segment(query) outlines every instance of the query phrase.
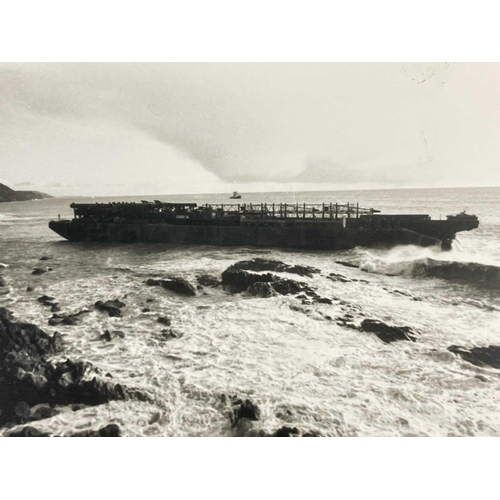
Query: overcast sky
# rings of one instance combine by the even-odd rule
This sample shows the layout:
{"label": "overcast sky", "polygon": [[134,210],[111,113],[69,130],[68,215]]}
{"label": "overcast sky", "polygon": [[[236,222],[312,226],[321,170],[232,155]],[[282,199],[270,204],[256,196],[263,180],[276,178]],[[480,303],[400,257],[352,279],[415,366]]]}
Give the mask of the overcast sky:
{"label": "overcast sky", "polygon": [[0,64],[0,181],[16,189],[40,189],[54,195],[98,195],[169,194],[238,191],[258,191],[401,187],[500,186],[500,65],[476,63],[354,63],[206,63],[116,64],[115,63]]}

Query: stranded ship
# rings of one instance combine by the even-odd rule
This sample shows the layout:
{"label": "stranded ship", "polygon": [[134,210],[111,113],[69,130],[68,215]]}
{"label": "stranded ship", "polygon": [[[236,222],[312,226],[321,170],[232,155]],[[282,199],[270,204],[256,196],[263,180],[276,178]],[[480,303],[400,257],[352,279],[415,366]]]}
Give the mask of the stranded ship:
{"label": "stranded ship", "polygon": [[70,241],[123,242],[157,242],[185,245],[248,246],[327,250],[340,250],[363,246],[369,247],[382,246],[388,247],[405,244],[425,246],[440,245],[443,250],[449,250],[457,232],[471,230],[478,227],[479,223],[477,216],[463,213],[449,217],[445,220],[434,220],[427,214],[383,214],[378,210],[362,208],[357,204],[324,203],[320,204],[267,204],[222,204],[170,203],[157,200],[152,202],[130,203],[122,202],[83,204],[71,203],[75,217],[71,220],[54,220],[49,223],[50,229]]}

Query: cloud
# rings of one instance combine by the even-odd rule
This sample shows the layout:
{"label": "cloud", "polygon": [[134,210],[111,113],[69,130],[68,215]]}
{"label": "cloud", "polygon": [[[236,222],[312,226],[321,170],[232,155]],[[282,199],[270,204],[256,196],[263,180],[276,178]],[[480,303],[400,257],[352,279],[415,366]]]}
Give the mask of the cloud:
{"label": "cloud", "polygon": [[96,64],[40,64],[0,64],[0,132],[4,139],[0,145],[1,174],[18,182],[63,183],[74,186],[121,185],[125,191],[160,186],[180,192],[203,189],[225,190],[229,185],[254,183],[359,184],[370,182],[413,185],[425,178],[429,185],[460,179],[467,183],[467,167],[476,165],[476,178],[490,184],[500,180],[490,167],[500,158],[496,145],[500,124],[495,114],[500,107],[500,73],[498,65],[450,65],[443,63],[389,64],[269,64]]}

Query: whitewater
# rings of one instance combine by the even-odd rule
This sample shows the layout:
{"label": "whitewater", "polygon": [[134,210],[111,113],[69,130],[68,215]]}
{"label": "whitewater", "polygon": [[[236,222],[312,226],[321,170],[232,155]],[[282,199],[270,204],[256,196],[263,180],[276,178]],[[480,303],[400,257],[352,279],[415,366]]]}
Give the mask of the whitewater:
{"label": "whitewater", "polygon": [[[284,425],[326,436],[500,436],[500,370],[491,367],[473,365],[447,349],[454,344],[468,348],[498,344],[500,300],[500,188],[434,189],[243,194],[242,203],[311,203],[350,202],[392,213],[426,213],[437,218],[467,210],[479,217],[479,229],[459,234],[450,252],[404,245],[388,250],[359,248],[338,252],[151,244],[69,243],[47,228],[51,219],[72,217],[71,202],[163,200],[203,203],[229,203],[229,195],[146,196],[115,198],[61,198],[0,204],[0,276],[5,284],[0,289],[0,306],[9,309],[19,321],[35,324],[51,335],[57,330],[64,340],[64,351],[54,359],[86,360],[112,375],[114,382],[143,391],[149,400],[112,401],[98,406],[59,407],[56,415],[29,423],[42,432],[62,436],[115,423],[126,436],[235,436],[228,404],[230,395],[253,401],[261,410],[260,419],[253,424],[253,430],[271,433]],[[315,303],[291,295],[262,298],[245,293],[232,294],[221,286],[201,286],[197,279],[204,274],[220,280],[221,273],[234,263],[255,258],[275,259],[290,265],[311,266],[321,271],[310,277],[281,272],[275,274],[305,283],[333,303]],[[357,326],[366,318],[413,329],[419,336],[416,342],[383,343],[376,335],[351,328],[340,317]],[[195,297],[185,297],[159,287],[145,286],[148,278],[182,277],[198,289]],[[89,309],[75,325],[48,325],[53,312],[36,300],[43,295],[54,297],[64,315]],[[125,304],[122,317],[110,317],[93,307],[95,301],[117,299]],[[169,317],[175,337],[166,339],[159,317]],[[100,337],[107,331],[122,331],[124,336],[105,341]],[[52,269],[40,275],[32,275],[34,268],[48,266]]]}

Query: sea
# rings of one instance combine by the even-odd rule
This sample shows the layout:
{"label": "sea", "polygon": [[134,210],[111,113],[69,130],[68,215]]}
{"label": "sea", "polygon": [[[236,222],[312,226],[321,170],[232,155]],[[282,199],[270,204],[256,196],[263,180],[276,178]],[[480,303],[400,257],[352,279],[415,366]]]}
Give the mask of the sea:
{"label": "sea", "polygon": [[[98,406],[83,406],[78,412],[62,406],[57,415],[30,423],[40,431],[62,436],[116,422],[125,436],[232,436],[236,434],[223,401],[232,396],[250,400],[260,408],[260,419],[253,423],[254,428],[270,434],[283,425],[330,436],[500,436],[500,371],[471,364],[446,349],[453,344],[468,347],[500,344],[500,188],[431,189],[313,192],[242,193],[241,203],[355,203],[387,213],[418,213],[440,218],[466,210],[480,219],[479,229],[458,234],[451,251],[442,252],[436,247],[399,246],[388,250],[357,248],[346,251],[312,251],[265,248],[128,244],[70,243],[48,229],[49,220],[72,217],[71,202],[94,202],[154,200],[205,203],[230,203],[229,194],[92,198],[60,198],[0,204],[0,274],[6,285],[0,288],[0,306],[10,309],[18,320],[36,324],[49,334],[59,331],[64,339],[64,352],[53,359],[85,360],[113,376],[114,381],[143,391],[151,397],[146,401],[114,401]],[[196,277],[205,273],[219,277],[232,263],[257,257],[316,267],[321,272],[310,278],[283,273],[286,277],[306,282],[322,296],[334,299],[332,303],[303,304],[294,295],[259,298],[244,293],[232,294],[220,287],[202,287],[195,297],[185,297],[144,283],[150,277],[183,277],[196,287]],[[376,335],[345,327],[334,318],[348,315],[356,325],[366,318],[409,327],[420,335],[416,342],[401,341],[385,344]],[[48,326],[51,311],[36,300],[42,295],[54,297],[64,314],[90,309],[76,326]],[[125,303],[122,317],[110,317],[92,307],[97,300],[119,299]],[[158,318],[168,316],[178,337],[165,340]],[[100,338],[106,330],[125,333],[109,342]],[[34,267],[50,266],[52,271],[33,276]]]}

